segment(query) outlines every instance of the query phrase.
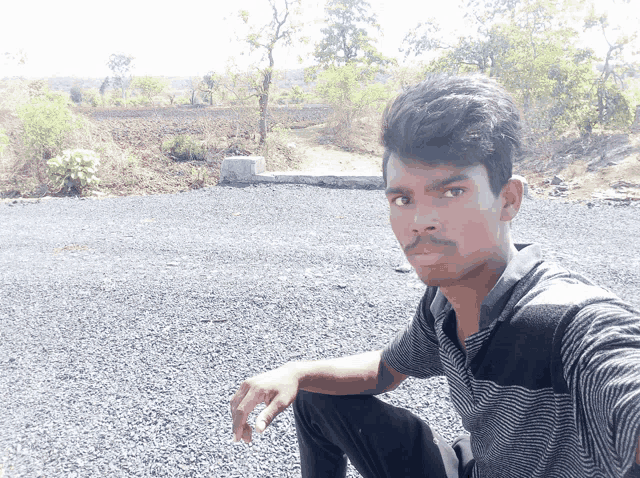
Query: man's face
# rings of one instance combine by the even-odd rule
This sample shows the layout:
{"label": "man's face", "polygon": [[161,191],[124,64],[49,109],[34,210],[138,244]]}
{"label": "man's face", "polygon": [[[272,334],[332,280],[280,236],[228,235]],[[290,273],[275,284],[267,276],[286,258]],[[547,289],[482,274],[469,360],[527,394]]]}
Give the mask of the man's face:
{"label": "man's face", "polygon": [[469,167],[457,167],[450,165],[429,166],[419,162],[401,158],[394,153],[389,159],[387,167],[387,186],[386,195],[389,202],[391,226],[410,263],[425,284],[435,286],[455,285],[465,278],[471,277],[473,271],[490,260],[501,255],[508,241],[506,223],[501,217],[503,197],[495,198],[492,193],[486,168],[481,164]]}

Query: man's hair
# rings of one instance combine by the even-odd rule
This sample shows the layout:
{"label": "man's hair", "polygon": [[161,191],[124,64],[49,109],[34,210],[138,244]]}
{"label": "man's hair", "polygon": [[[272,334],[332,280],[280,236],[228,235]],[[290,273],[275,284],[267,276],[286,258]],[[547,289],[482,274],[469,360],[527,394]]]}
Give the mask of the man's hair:
{"label": "man's hair", "polygon": [[416,160],[429,165],[452,163],[457,167],[466,167],[481,163],[486,167],[492,193],[497,197],[512,175],[512,164],[521,150],[521,129],[520,116],[517,107],[507,92],[496,83],[483,75],[455,76],[439,74],[428,76],[425,81],[411,87],[389,103],[383,113],[381,139],[385,150],[383,158],[383,181],[387,185],[387,167],[390,155],[395,152],[400,158]]}

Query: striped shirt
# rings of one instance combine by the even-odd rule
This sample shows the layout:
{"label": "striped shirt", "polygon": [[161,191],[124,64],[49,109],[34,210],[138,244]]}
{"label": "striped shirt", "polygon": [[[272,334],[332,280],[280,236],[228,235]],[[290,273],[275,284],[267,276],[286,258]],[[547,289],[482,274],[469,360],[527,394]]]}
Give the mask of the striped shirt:
{"label": "striped shirt", "polygon": [[543,261],[540,246],[535,244],[515,244],[518,251],[482,304],[478,332],[465,338],[466,354],[458,340],[455,311],[437,287],[428,287],[412,320],[383,351],[382,358],[396,371],[419,378],[446,375],[452,402],[471,438],[471,448],[476,462],[472,476],[486,478],[623,477],[629,470],[631,476],[640,476],[640,467],[635,465],[635,452],[640,434],[640,312],[609,291],[595,285],[589,280],[554,263]]}

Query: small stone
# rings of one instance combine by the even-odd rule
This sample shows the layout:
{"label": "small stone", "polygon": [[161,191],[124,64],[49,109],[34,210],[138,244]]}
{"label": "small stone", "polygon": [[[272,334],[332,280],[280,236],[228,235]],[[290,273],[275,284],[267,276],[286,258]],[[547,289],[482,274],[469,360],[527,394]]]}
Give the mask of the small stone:
{"label": "small stone", "polygon": [[551,181],[551,185],[559,185],[563,183],[564,183],[564,179],[561,177],[556,175]]}
{"label": "small stone", "polygon": [[411,271],[412,270],[412,266],[407,262],[396,267],[395,270],[396,272],[407,273]]}

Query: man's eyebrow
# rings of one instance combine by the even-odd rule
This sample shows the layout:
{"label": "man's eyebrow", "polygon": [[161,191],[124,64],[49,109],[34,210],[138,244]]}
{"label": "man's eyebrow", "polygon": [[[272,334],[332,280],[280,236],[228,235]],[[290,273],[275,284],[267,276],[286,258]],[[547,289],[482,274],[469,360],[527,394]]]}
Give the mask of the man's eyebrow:
{"label": "man's eyebrow", "polygon": [[[441,180],[435,182],[426,188],[424,189],[427,191],[431,191],[439,189],[447,185],[452,183],[471,179],[471,177],[465,174],[459,174],[448,178]],[[403,187],[393,187],[385,189],[385,195],[389,195],[399,193],[408,193],[411,191],[407,188]]]}

